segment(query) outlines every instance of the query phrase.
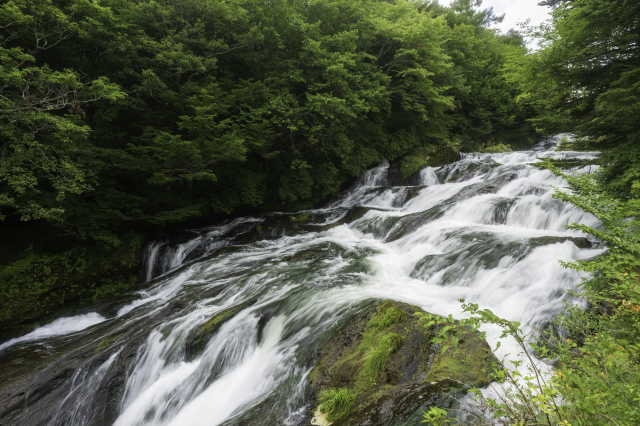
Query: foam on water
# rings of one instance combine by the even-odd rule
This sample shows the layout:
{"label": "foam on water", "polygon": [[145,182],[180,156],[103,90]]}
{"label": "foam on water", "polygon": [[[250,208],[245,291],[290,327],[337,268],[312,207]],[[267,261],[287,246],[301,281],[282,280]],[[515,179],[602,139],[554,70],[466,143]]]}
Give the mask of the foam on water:
{"label": "foam on water", "polygon": [[107,319],[96,313],[90,313],[72,317],[66,317],[60,318],[25,335],[17,338],[11,339],[0,345],[0,350],[4,349],[17,344],[27,342],[42,340],[50,337],[68,334],[80,331],[106,320]]}

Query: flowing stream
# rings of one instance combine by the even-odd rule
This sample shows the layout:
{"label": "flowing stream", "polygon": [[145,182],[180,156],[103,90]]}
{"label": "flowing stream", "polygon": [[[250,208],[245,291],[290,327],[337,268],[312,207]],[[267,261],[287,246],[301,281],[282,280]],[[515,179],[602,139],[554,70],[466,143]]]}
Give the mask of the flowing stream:
{"label": "flowing stream", "polygon": [[[388,186],[388,162],[367,171],[352,188],[336,197],[325,209],[307,211],[308,221],[291,220],[293,214],[275,214],[237,219],[218,226],[182,232],[176,238],[152,242],[144,251],[144,272],[149,282],[107,302],[100,303],[78,316],[60,319],[25,336],[0,344],[0,398],[6,398],[0,424],[67,426],[101,424],[122,426],[163,425],[209,426],[227,424],[265,400],[285,416],[287,425],[310,424],[305,414],[310,400],[308,377],[316,359],[315,341],[341,320],[358,311],[366,300],[388,298],[416,305],[432,313],[461,317],[460,297],[508,319],[521,322],[526,329],[543,327],[563,309],[567,290],[575,289],[581,278],[575,272],[561,268],[557,261],[588,258],[604,251],[600,248],[578,248],[575,241],[586,236],[563,228],[572,221],[598,226],[596,219],[552,197],[552,185],[561,188],[564,182],[545,170],[528,165],[540,158],[591,158],[595,153],[556,152],[541,150],[496,154],[465,154],[460,161],[437,169],[425,168],[420,173],[421,186]],[[223,310],[236,306],[243,308],[220,328],[197,356],[190,357],[186,350],[189,333]],[[488,330],[489,339],[495,339],[496,333]]]}

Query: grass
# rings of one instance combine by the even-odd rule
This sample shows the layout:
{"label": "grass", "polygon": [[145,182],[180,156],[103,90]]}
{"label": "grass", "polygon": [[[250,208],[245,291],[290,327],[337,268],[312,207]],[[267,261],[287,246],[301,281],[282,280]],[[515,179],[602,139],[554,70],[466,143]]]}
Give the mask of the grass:
{"label": "grass", "polygon": [[331,389],[323,393],[320,398],[320,410],[327,415],[328,419],[333,422],[338,420],[346,415],[350,411],[356,396],[357,392],[346,388],[339,389]]}
{"label": "grass", "polygon": [[346,363],[353,363],[361,366],[351,387],[346,387],[338,389],[331,389],[322,393],[320,399],[320,411],[327,415],[328,419],[333,422],[348,414],[358,394],[363,391],[377,384],[378,375],[383,371],[390,356],[400,348],[404,342],[405,336],[389,332],[389,328],[405,320],[406,316],[405,312],[393,306],[391,302],[385,301],[378,307],[377,311],[367,324],[362,340],[356,349],[341,362]]}

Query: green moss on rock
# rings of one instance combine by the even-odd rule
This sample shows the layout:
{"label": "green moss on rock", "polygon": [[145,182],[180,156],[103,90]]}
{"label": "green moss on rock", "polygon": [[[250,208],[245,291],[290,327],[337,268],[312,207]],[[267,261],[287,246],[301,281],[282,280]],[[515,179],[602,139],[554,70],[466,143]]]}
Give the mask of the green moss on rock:
{"label": "green moss on rock", "polygon": [[109,348],[114,344],[123,333],[119,333],[108,337],[100,341],[96,346],[93,353],[97,353],[104,350]]}
{"label": "green moss on rock", "polygon": [[305,261],[312,260],[320,257],[324,255],[321,249],[317,248],[313,248],[311,249],[307,249],[299,251],[292,255],[281,258],[280,261],[284,262],[288,262]]}
{"label": "green moss on rock", "polygon": [[[427,327],[414,315],[422,309],[403,303],[388,300],[380,303],[376,307],[354,317],[338,330],[321,349],[318,364],[310,376],[311,385],[320,410],[337,426],[346,425],[354,426],[367,424],[388,425],[411,414],[427,401],[442,405],[448,394],[461,391],[461,384],[480,386],[488,384],[483,376],[469,366],[465,359],[472,359],[484,369],[490,369],[493,358],[483,345],[472,339],[460,342],[459,348],[464,355],[446,352],[442,355],[439,347],[430,342],[435,335],[433,326]],[[326,403],[335,399],[336,395],[341,395],[340,404]]]}
{"label": "green moss on rock", "polygon": [[320,410],[324,413],[330,421],[336,421],[348,414],[353,404],[356,392],[347,388],[342,388],[340,389],[329,389],[320,396]]}

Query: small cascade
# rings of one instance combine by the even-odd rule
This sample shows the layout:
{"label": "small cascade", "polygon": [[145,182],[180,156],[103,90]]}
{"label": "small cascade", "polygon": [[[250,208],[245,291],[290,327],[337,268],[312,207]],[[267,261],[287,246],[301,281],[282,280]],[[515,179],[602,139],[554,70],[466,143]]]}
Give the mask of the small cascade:
{"label": "small cascade", "polygon": [[[521,322],[526,331],[543,328],[564,309],[563,301],[580,282],[581,276],[557,263],[592,257],[604,251],[594,240],[563,227],[573,221],[597,227],[597,219],[552,197],[553,187],[566,184],[548,171],[529,165],[544,158],[592,158],[596,153],[553,152],[554,140],[528,151],[493,154],[463,154],[460,161],[442,167],[421,169],[418,186],[388,186],[388,161],[365,172],[355,185],[322,209],[239,218],[216,226],[176,233],[147,244],[143,254],[146,285],[96,305],[80,316],[63,318],[0,346],[0,392],[6,400],[0,408],[0,423],[56,426],[81,424],[131,426],[232,425],[256,412],[290,426],[311,424],[308,409],[310,401],[309,376],[316,362],[319,339],[343,320],[356,313],[371,299],[391,299],[412,304],[435,314],[463,317],[458,299],[464,298],[508,319]],[[493,348],[500,332],[489,327],[485,331]],[[499,355],[518,350],[505,343]]]}

